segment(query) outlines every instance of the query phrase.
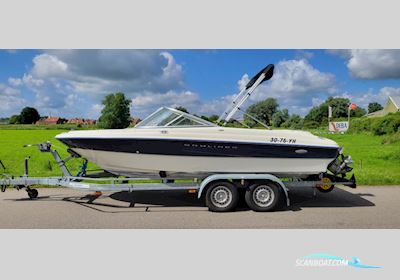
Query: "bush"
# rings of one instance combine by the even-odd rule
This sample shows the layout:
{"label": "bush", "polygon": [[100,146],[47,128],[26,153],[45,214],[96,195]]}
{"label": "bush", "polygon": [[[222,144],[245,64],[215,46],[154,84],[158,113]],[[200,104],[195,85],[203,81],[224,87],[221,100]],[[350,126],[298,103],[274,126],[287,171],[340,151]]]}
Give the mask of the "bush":
{"label": "bush", "polygon": [[365,131],[373,133],[375,135],[379,135],[394,134],[400,130],[400,112],[398,113],[392,113],[382,117],[370,118],[363,117],[361,118],[351,120],[350,126],[349,128],[349,132],[353,132],[357,133],[361,132],[365,132]]}
{"label": "bush", "polygon": [[373,123],[372,130],[375,135],[379,135],[390,134],[396,133],[399,129],[400,125],[400,114],[390,114],[386,116],[378,119],[377,121]]}
{"label": "bush", "polygon": [[298,115],[292,114],[282,125],[282,127],[286,128],[295,129],[301,129],[303,128],[303,124],[304,120]]}
{"label": "bush", "polygon": [[309,129],[314,129],[319,128],[321,124],[315,121],[305,120],[304,119],[304,123],[303,127]]}
{"label": "bush", "polygon": [[392,144],[398,142],[400,142],[400,131],[397,132],[397,133],[387,136],[384,138],[383,138],[381,143],[384,144]]}
{"label": "bush", "polygon": [[13,115],[10,117],[9,124],[20,124],[21,120],[20,115]]}
{"label": "bush", "polygon": [[362,117],[362,118],[351,119],[350,121],[349,132],[351,132],[358,133],[368,131],[366,132],[371,132],[372,121],[373,123],[374,119],[370,118]]}

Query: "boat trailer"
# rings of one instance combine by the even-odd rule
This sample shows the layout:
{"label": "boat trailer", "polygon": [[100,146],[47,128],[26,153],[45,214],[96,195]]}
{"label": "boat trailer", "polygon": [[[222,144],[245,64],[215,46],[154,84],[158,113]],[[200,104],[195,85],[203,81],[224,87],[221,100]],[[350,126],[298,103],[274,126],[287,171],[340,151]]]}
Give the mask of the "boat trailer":
{"label": "boat trailer", "polygon": [[[0,181],[1,192],[5,192],[7,188],[12,187],[18,190],[25,189],[30,199],[38,198],[38,191],[31,186],[42,185],[71,188],[85,191],[96,192],[96,196],[101,196],[102,192],[109,192],[126,191],[130,192],[143,191],[168,191],[185,190],[191,193],[197,193],[198,199],[205,197],[206,204],[211,211],[223,212],[232,210],[236,205],[239,198],[238,189],[246,190],[245,198],[248,205],[254,211],[270,211],[276,206],[282,195],[286,205],[290,205],[288,192],[290,187],[309,187],[314,188],[314,197],[317,189],[322,192],[329,192],[337,185],[344,185],[355,189],[356,185],[354,174],[350,179],[325,173],[304,180],[296,177],[282,178],[267,173],[243,174],[232,173],[222,174],[213,174],[205,176],[193,174],[189,176],[166,177],[160,171],[160,176],[132,177],[118,177],[106,171],[91,173],[86,172],[88,161],[85,159],[77,175],[73,177],[66,165],[67,162],[80,156],[68,148],[70,156],[64,159],[61,158],[57,150],[53,149],[50,142],[45,142],[38,144],[23,146],[25,147],[36,146],[40,152],[50,153],[62,172],[62,176],[46,177],[29,177],[29,156],[24,161],[24,174],[18,177],[6,173],[1,174]],[[6,170],[5,165],[0,161],[0,167]]]}

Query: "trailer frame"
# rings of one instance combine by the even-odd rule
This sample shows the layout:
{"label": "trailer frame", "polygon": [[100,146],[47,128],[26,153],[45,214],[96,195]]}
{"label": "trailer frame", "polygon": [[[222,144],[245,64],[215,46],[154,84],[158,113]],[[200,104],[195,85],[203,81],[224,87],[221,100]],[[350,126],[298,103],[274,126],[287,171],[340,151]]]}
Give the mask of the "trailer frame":
{"label": "trailer frame", "polygon": [[[51,154],[62,172],[62,176],[44,177],[30,177],[28,172],[29,170],[29,157],[25,158],[24,163],[24,175],[17,177],[4,173],[0,179],[0,186],[3,193],[7,188],[12,187],[18,190],[24,189],[28,192],[28,196],[33,199],[38,196],[38,191],[30,186],[39,185],[44,185],[60,187],[64,187],[86,191],[97,192],[109,192],[126,191],[130,192],[145,191],[167,191],[186,190],[190,192],[197,192],[197,197],[200,199],[210,185],[216,182],[222,182],[229,183],[237,188],[242,188],[247,189],[250,182],[260,182],[267,185],[271,183],[276,186],[283,193],[286,206],[290,206],[289,191],[289,187],[309,187],[314,188],[314,195],[316,195],[315,189],[327,183],[323,179],[329,176],[334,179],[329,181],[329,186],[332,188],[337,185],[345,185],[354,188],[356,187],[355,178],[347,179],[321,173],[318,180],[303,180],[297,177],[281,178],[269,173],[226,173],[210,174],[206,175],[202,174],[193,174],[184,176],[170,177],[159,176],[131,177],[113,177],[111,173],[104,171],[97,173],[87,173],[87,160],[85,160],[79,171],[78,176],[72,176],[65,163],[80,156],[68,149],[70,156],[63,160],[57,151],[51,148],[50,142],[43,142],[43,143],[32,145],[27,145],[24,147],[37,146],[40,152],[47,152]],[[176,182],[182,180],[188,180],[192,180],[189,182]],[[158,179],[161,182],[151,182]],[[1,166],[6,169],[2,162]]]}

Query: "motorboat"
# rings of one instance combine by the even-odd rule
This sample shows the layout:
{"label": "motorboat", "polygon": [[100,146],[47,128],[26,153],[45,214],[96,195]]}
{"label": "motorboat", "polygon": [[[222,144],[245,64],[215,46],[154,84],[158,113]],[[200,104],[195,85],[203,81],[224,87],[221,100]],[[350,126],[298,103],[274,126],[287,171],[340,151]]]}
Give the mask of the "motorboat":
{"label": "motorboat", "polygon": [[111,173],[124,175],[141,172],[160,173],[160,172],[173,173],[181,172],[186,173],[240,173],[253,172],[284,173],[315,174],[326,171],[328,164],[338,156],[340,148],[335,142],[303,131],[254,129],[222,127],[175,109],[163,107],[142,121],[136,128],[108,130],[93,130],[73,131],[60,134],[56,138],[71,148],[73,151]]}
{"label": "motorboat", "polygon": [[319,174],[330,170],[335,174],[344,174],[352,169],[347,166],[351,158],[342,156],[342,150],[336,142],[305,131],[288,130],[256,129],[229,127],[224,126],[241,107],[246,100],[258,85],[272,77],[274,66],[268,65],[249,81],[221,116],[217,124],[173,108],[163,107],[157,110],[146,118],[133,128],[119,129],[71,131],[59,134],[55,137],[67,146],[76,154],[94,163],[111,174],[128,176],[139,173],[158,174],[162,177],[172,176],[177,173],[198,174],[227,173],[268,173],[283,176],[293,175],[306,176]]}

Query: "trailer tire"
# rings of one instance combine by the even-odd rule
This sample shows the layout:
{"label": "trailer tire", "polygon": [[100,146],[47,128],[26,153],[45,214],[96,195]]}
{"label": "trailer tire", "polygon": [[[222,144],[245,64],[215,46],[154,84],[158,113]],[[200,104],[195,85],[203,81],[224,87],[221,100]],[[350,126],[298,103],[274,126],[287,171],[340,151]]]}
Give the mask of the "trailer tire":
{"label": "trailer tire", "polygon": [[34,199],[38,197],[38,191],[35,189],[28,189],[27,192],[30,199]]}
{"label": "trailer tire", "polygon": [[281,200],[281,195],[282,191],[277,185],[269,181],[259,182],[255,183],[247,188],[245,196],[246,202],[250,209],[257,212],[264,212],[273,210],[278,204]]}
{"label": "trailer tire", "polygon": [[210,183],[207,189],[206,196],[206,204],[210,211],[215,212],[225,212],[232,211],[237,205],[239,198],[239,194],[236,186],[231,183],[227,181],[218,181]]}

